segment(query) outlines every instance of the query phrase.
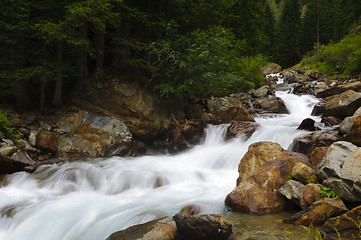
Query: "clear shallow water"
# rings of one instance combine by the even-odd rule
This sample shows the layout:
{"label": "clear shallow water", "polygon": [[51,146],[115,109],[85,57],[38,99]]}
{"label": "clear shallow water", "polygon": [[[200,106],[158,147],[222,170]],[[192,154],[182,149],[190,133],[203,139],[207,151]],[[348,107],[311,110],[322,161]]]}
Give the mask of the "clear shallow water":
{"label": "clear shallow water", "polygon": [[[277,142],[287,149],[293,139],[308,132],[295,130],[302,120],[310,116],[313,107],[318,100],[311,96],[299,96],[279,92],[276,94],[285,101],[291,114],[259,116],[256,120],[261,126],[248,141],[243,141],[241,136],[230,141],[224,141],[226,126],[208,126],[205,142],[188,151],[171,156],[162,155],[131,158],[114,157],[107,159],[98,159],[80,162],[75,162],[41,167],[34,174],[18,173],[8,176],[3,187],[0,188],[0,240],[41,239],[48,240],[93,240],[105,239],[113,232],[160,217],[175,214],[183,207],[192,204],[200,206],[202,213],[216,213],[230,216],[224,205],[225,196],[234,188],[238,174],[237,169],[240,160],[251,143],[259,141],[272,141]],[[259,229],[267,236],[271,236],[277,230],[269,230]],[[234,225],[245,221],[249,215],[241,215]],[[272,218],[267,217],[257,217],[258,221],[265,223]],[[255,224],[250,222],[251,230]],[[249,227],[244,227],[244,232]]]}

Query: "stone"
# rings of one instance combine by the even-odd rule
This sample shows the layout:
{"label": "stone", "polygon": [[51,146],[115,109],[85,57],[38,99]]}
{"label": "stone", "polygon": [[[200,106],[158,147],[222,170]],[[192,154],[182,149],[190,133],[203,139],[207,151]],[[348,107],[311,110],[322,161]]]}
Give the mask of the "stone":
{"label": "stone", "polygon": [[38,148],[44,151],[55,153],[58,151],[58,140],[56,136],[51,132],[47,131],[41,131],[39,134],[36,145]]}
{"label": "stone", "polygon": [[311,183],[307,184],[303,190],[303,198],[305,202],[309,205],[311,205],[320,197],[320,193],[322,189],[323,186],[320,184]]}
{"label": "stone", "polygon": [[2,142],[8,145],[14,146],[14,144],[12,140],[8,139],[2,139]]}
{"label": "stone", "polygon": [[354,122],[358,116],[349,116],[351,117],[346,117],[342,122],[339,127],[339,131],[341,135],[348,133],[351,129],[351,126],[352,128]]}
{"label": "stone", "polygon": [[308,209],[304,210],[293,215],[288,221],[288,222],[296,225],[300,225],[308,227],[311,223],[314,226],[319,226],[323,224],[327,219],[340,215],[348,211],[348,210],[340,198],[325,198],[313,203]]}
{"label": "stone", "polygon": [[227,129],[226,138],[228,139],[233,138],[239,135],[242,135],[246,139],[250,138],[251,136],[256,130],[259,126],[260,125],[254,122],[244,121],[231,121],[230,125]]}
{"label": "stone", "polygon": [[354,208],[348,212],[336,217],[328,219],[324,225],[322,226],[322,230],[325,234],[326,239],[353,239],[361,239],[360,235],[360,231],[361,213],[361,206],[359,206]]}
{"label": "stone", "polygon": [[292,175],[292,178],[304,184],[312,183],[317,182],[317,180],[315,172],[312,168],[303,163],[299,163],[296,163],[292,170],[291,177]]}
{"label": "stone", "polygon": [[200,213],[200,207],[196,205],[191,205],[183,207],[179,213],[179,214],[184,215],[196,215]]}
{"label": "stone", "polygon": [[342,120],[338,118],[331,116],[322,116],[321,121],[321,123],[324,123],[325,125],[330,127],[341,124]]}
{"label": "stone", "polygon": [[310,118],[305,118],[307,119],[304,119],[298,127],[297,129],[299,130],[316,131],[315,122],[314,120]]}
{"label": "stone", "polygon": [[265,85],[266,86],[263,86],[257,89],[253,92],[253,96],[257,98],[267,97],[269,90],[269,86]]}
{"label": "stone", "polygon": [[313,87],[313,92],[317,97],[317,93],[318,95],[319,93],[324,91],[329,88],[324,82],[317,82]]}
{"label": "stone", "polygon": [[324,116],[333,116],[341,118],[344,118],[353,115],[357,109],[361,106],[361,94],[360,92],[356,92],[352,90],[347,91],[340,94],[331,96],[326,99],[325,108],[323,112]]}
{"label": "stone", "polygon": [[322,159],[325,155],[327,151],[328,147],[316,147],[312,152],[310,156],[310,162],[312,166],[312,168],[316,170],[318,165],[321,161]]}
{"label": "stone", "polygon": [[[339,141],[332,144],[328,149],[325,155],[322,160],[319,164],[316,173],[318,177],[322,180],[327,179],[332,177],[339,178],[344,177],[342,172],[346,170],[345,169],[346,165],[350,164],[352,160],[350,158],[351,154],[357,151],[359,147],[357,147],[351,143],[342,141]],[[357,177],[357,169],[354,169],[355,173]],[[347,170],[353,172],[353,169]],[[351,164],[351,166],[353,165],[355,164]]]}
{"label": "stone", "polygon": [[309,77],[309,76],[302,74],[294,74],[290,75],[286,75],[285,77],[285,81],[287,81],[289,83],[303,83],[307,82],[311,80]]}
{"label": "stone", "polygon": [[357,81],[353,82],[340,85],[333,86],[327,89],[322,90],[324,91],[319,91],[316,95],[317,97],[322,98],[328,97],[334,95],[340,94],[348,90],[352,90],[356,91],[361,90],[361,83],[360,81]]}
{"label": "stone", "polygon": [[307,206],[307,204],[303,198],[304,192],[303,194],[305,185],[297,181],[292,180],[288,180],[280,189],[280,193],[288,199],[292,201],[298,206],[302,209],[305,209]]}
{"label": "stone", "polygon": [[99,109],[107,115],[115,118],[122,122],[129,128],[131,133],[141,139],[152,139],[168,131],[173,120],[171,113],[176,116],[178,112],[181,114],[181,104],[180,102],[167,105],[167,103],[153,94],[153,93],[135,82],[126,82],[119,79],[103,79],[105,80],[87,84],[86,88],[81,88],[77,89],[73,92],[72,99],[74,102],[86,109]]}
{"label": "stone", "polygon": [[356,145],[357,146],[361,147],[361,116],[357,116],[355,120],[353,122],[352,126],[348,132],[343,136],[342,136],[340,140],[343,141],[347,141],[352,143]]}
{"label": "stone", "polygon": [[31,130],[29,134],[29,135],[28,139],[31,146],[35,147],[36,145],[36,144],[38,133],[36,130]]}
{"label": "stone", "polygon": [[27,153],[23,152],[19,151],[21,152],[15,152],[11,157],[12,163],[18,166],[23,167],[30,165],[34,165],[38,163],[32,159]]}
{"label": "stone", "polygon": [[307,70],[304,74],[307,76],[311,77],[312,79],[316,79],[320,78],[320,73],[318,71],[311,69],[309,70]]}
{"label": "stone", "polygon": [[331,129],[324,131],[320,131],[314,132],[305,136],[297,138],[295,138],[289,148],[290,149],[295,152],[303,153],[304,154],[308,156],[309,156],[316,147],[320,147],[329,146],[333,143],[339,140],[338,133],[339,132],[335,129]]}
{"label": "stone", "polygon": [[4,145],[0,147],[0,155],[4,157],[6,157],[10,156],[17,151],[17,147],[12,145]]}
{"label": "stone", "polygon": [[19,139],[18,141],[17,139],[16,145],[18,149],[31,152],[36,152],[39,150],[37,149],[32,146],[31,146],[29,142],[23,139]]}
{"label": "stone", "polygon": [[280,212],[285,210],[287,206],[287,201],[279,192],[279,188],[284,185],[287,180],[287,176],[290,176],[293,166],[298,162],[304,162],[305,164],[309,164],[307,157],[284,150],[279,144],[270,142],[258,142],[249,146],[248,151],[243,157],[238,167],[239,175],[237,182],[237,186],[232,192],[228,194],[225,200],[226,205],[238,211],[257,214],[266,214]]}
{"label": "stone", "polygon": [[178,235],[179,239],[206,240],[204,239],[215,240],[223,240],[228,239],[232,232],[232,224],[221,216],[211,214],[205,215],[188,215],[176,214],[173,218],[176,223]]}
{"label": "stone", "polygon": [[282,71],[282,67],[279,64],[275,63],[270,63],[266,65],[263,69],[263,74],[265,75],[274,74],[278,73]]}
{"label": "stone", "polygon": [[259,110],[256,112],[262,113],[267,112],[265,113],[270,113],[287,114],[288,112],[288,110],[283,100],[277,97],[271,97],[267,98],[260,98],[254,99],[252,103],[254,107],[255,108]]}
{"label": "stone", "polygon": [[238,121],[255,121],[254,118],[242,104],[240,100],[233,98],[227,97],[221,98],[217,98],[213,97],[207,100],[207,104],[209,111],[214,116],[207,122],[216,124],[229,123],[233,120]]}
{"label": "stone", "polygon": [[10,159],[1,155],[0,156],[0,175],[11,174],[17,172],[21,170],[21,168],[20,168],[13,163]]}
{"label": "stone", "polygon": [[52,127],[49,123],[45,122],[46,121],[39,120],[39,124],[42,129],[47,131],[51,131]]}
{"label": "stone", "polygon": [[177,229],[176,224],[172,217],[168,217],[158,220],[154,220],[146,223],[133,226],[121,231],[116,232],[110,235],[106,240],[139,240],[137,239],[146,240],[175,240],[177,237]]}

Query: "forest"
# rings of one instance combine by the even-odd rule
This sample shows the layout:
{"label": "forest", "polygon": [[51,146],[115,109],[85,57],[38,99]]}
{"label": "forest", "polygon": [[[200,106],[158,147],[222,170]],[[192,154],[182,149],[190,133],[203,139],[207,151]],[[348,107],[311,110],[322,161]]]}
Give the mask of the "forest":
{"label": "forest", "polygon": [[[73,1],[35,0],[2,0],[0,4],[2,10],[0,14],[0,104],[41,109],[48,106],[59,106],[68,102],[70,93],[75,86],[82,86],[95,79],[101,79],[110,76],[119,76],[126,81],[136,81],[163,97],[182,99],[213,96],[222,96],[260,86],[263,80],[261,69],[267,62],[275,62],[286,68],[299,63],[303,56],[310,56],[300,64],[317,66],[332,74],[340,64],[336,61],[331,64],[316,64],[323,59],[343,59],[340,51],[353,52],[351,63],[344,66],[342,71],[349,74],[360,70],[360,36],[350,37],[352,44],[336,45],[342,39],[361,24],[361,5],[358,0],[202,0],[195,1],[175,0],[77,0]],[[336,46],[340,50],[333,50],[332,46]],[[332,49],[327,51],[326,45]]]}

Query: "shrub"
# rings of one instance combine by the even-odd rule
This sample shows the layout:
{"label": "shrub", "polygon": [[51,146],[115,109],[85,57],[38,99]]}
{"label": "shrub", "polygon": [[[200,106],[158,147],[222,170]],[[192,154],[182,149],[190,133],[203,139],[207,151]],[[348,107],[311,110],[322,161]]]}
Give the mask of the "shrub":
{"label": "shrub", "polygon": [[6,116],[6,114],[5,110],[1,109],[0,110],[0,131],[4,132],[8,137],[12,136],[14,132],[14,128],[11,127],[11,125]]}

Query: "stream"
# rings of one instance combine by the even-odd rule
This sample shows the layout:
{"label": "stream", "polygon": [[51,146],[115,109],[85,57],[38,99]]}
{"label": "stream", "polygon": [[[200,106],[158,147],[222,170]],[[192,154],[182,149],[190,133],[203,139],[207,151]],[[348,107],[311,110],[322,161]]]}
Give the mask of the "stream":
{"label": "stream", "polygon": [[145,156],[132,158],[113,157],[106,159],[87,159],[83,161],[70,162],[54,165],[42,166],[33,174],[22,172],[9,175],[2,181],[0,191],[0,240],[98,240],[105,239],[112,233],[130,226],[165,216],[171,216],[177,213],[185,206],[193,204],[199,206],[202,213],[212,213],[219,214],[232,221],[235,225],[236,239],[282,239],[285,232],[289,231],[298,236],[303,230],[295,226],[282,224],[282,219],[289,217],[289,213],[264,216],[254,216],[245,214],[233,213],[224,205],[225,196],[234,189],[238,175],[237,166],[250,144],[260,141],[271,141],[279,143],[286,150],[294,138],[299,137],[309,132],[296,129],[303,119],[310,117],[319,122],[318,117],[311,117],[312,108],[318,102],[317,98],[308,95],[298,96],[285,92],[276,92],[276,96],[282,98],[290,113],[286,114],[266,114],[258,116],[256,120],[260,125],[257,131],[246,141],[241,137],[226,141],[225,136],[227,125],[209,125],[206,130],[206,137],[203,143],[190,150],[174,155]]}

